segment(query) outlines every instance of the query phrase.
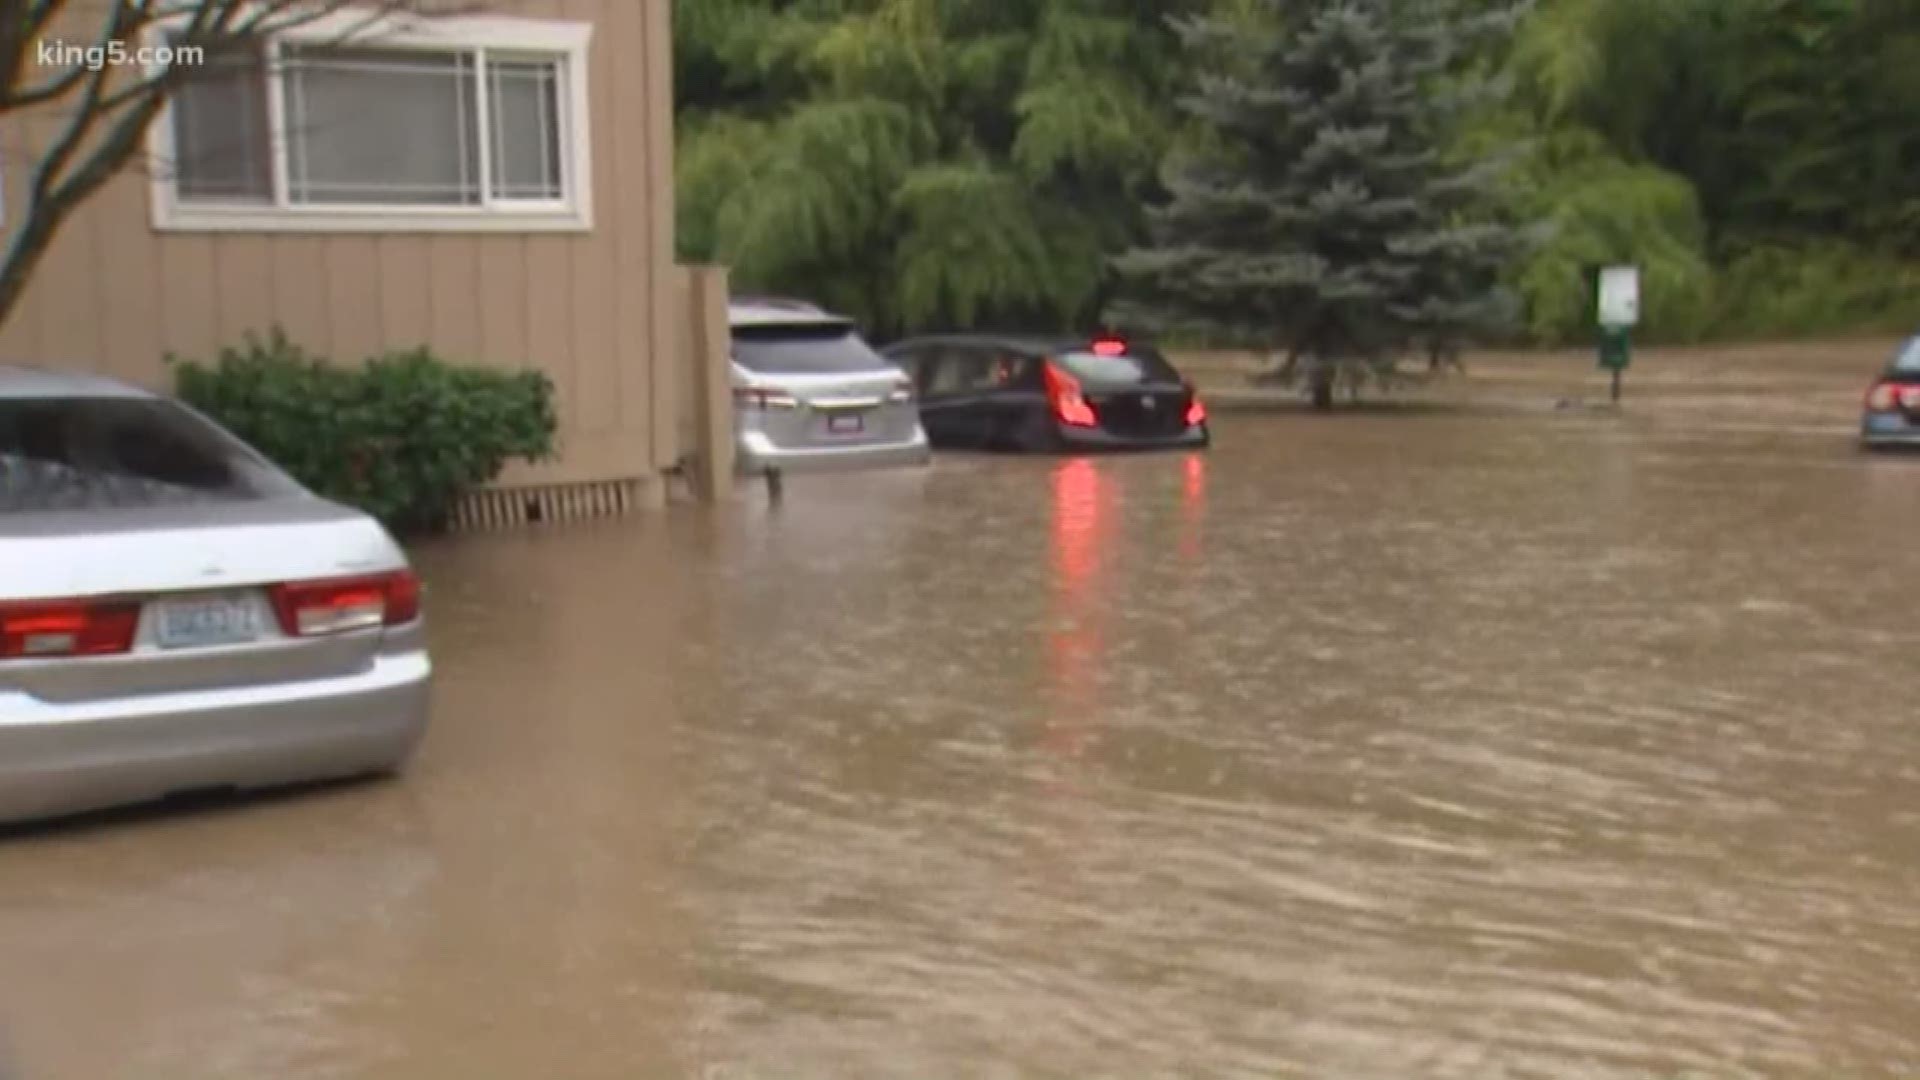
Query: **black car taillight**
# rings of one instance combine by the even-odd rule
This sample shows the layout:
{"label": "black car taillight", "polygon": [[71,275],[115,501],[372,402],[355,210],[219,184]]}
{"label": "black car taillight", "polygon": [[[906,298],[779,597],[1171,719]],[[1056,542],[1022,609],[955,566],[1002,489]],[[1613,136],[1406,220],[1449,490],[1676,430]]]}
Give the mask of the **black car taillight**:
{"label": "black car taillight", "polygon": [[1207,410],[1199,396],[1196,387],[1189,381],[1185,381],[1184,386],[1189,396],[1189,401],[1185,415],[1185,424],[1189,427],[1198,426],[1206,423],[1208,416]]}
{"label": "black car taillight", "polygon": [[1093,408],[1085,399],[1080,383],[1070,375],[1050,363],[1045,366],[1045,374],[1048,397],[1055,414],[1061,422],[1072,426],[1093,427],[1098,424]]}

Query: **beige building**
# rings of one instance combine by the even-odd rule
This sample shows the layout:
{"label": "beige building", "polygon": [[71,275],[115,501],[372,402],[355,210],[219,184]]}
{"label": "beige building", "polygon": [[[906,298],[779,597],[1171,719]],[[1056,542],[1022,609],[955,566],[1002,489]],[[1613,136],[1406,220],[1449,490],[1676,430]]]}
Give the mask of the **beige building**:
{"label": "beige building", "polygon": [[[165,386],[164,354],[201,356],[277,323],[304,347],[343,362],[423,342],[450,359],[496,368],[539,366],[555,379],[561,423],[559,459],[506,476],[507,485],[600,482],[621,498],[654,499],[662,472],[687,449],[684,355],[687,286],[674,269],[670,0],[494,0],[485,15],[413,21],[369,31],[321,21],[277,38],[255,56],[212,58],[205,75],[175,100],[151,131],[146,161],[116,177],[68,222],[41,264],[21,306],[0,332],[0,358],[92,370],[153,386]],[[16,225],[33,147],[56,117],[29,118],[1,152],[10,225]]]}

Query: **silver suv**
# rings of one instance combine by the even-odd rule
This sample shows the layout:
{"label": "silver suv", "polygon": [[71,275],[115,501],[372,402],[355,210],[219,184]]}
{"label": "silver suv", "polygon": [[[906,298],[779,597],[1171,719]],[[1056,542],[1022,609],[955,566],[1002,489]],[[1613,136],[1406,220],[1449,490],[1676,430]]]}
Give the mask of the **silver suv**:
{"label": "silver suv", "polygon": [[739,469],[745,473],[926,464],[930,459],[929,443],[920,422],[912,380],[868,345],[852,321],[799,300],[735,298],[728,307],[733,348],[732,377]]}

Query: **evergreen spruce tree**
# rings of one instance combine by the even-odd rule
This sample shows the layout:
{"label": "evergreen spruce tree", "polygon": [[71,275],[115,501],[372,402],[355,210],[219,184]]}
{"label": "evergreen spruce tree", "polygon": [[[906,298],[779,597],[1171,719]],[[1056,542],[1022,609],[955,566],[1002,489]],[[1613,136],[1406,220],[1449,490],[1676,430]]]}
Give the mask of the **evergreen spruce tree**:
{"label": "evergreen spruce tree", "polygon": [[1504,328],[1518,310],[1500,283],[1502,272],[1524,252],[1532,234],[1499,212],[1496,190],[1506,157],[1461,158],[1459,124],[1501,89],[1477,73],[1490,45],[1511,34],[1522,5],[1484,0],[1245,0],[1235,11],[1176,21],[1196,89],[1179,104],[1195,122],[1196,138],[1165,169],[1169,200],[1152,213],[1152,243],[1115,261],[1128,297],[1110,313],[1117,324],[1194,333],[1272,349],[1285,358],[1275,375],[1306,378],[1316,407],[1330,407],[1340,380],[1357,392],[1369,373],[1384,378],[1405,349],[1425,346],[1433,359],[1451,355],[1462,339]]}

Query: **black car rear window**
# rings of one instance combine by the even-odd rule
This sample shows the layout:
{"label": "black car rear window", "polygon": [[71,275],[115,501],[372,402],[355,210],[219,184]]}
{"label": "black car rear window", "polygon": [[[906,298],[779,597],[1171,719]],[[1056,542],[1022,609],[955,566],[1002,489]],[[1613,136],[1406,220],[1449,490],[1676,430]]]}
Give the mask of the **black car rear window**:
{"label": "black car rear window", "polygon": [[1070,350],[1057,355],[1055,360],[1079,381],[1088,386],[1130,386],[1153,382],[1178,382],[1180,377],[1171,365],[1153,349],[1135,349],[1120,355],[1102,355],[1089,350]]}
{"label": "black car rear window", "polygon": [[737,327],[732,332],[735,360],[747,369],[761,373],[823,374],[884,370],[891,365],[877,354],[851,325],[845,323]]}
{"label": "black car rear window", "polygon": [[234,439],[182,407],[167,401],[132,398],[77,397],[0,399],[0,512],[150,508],[252,500],[298,491],[291,482]]}
{"label": "black car rear window", "polygon": [[1920,336],[1916,336],[1905,344],[1895,358],[1892,364],[1892,370],[1902,373],[1920,373]]}

